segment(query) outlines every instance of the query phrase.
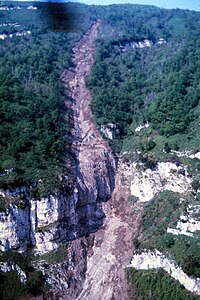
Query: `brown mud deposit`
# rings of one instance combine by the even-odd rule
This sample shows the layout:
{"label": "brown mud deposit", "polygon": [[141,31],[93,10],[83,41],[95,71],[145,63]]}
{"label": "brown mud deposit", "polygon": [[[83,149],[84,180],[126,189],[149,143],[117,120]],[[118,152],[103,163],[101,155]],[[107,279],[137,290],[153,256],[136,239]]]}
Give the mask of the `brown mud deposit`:
{"label": "brown mud deposit", "polygon": [[[103,140],[96,128],[90,107],[91,97],[89,92],[86,87],[84,78],[89,75],[91,67],[93,63],[93,56],[95,49],[95,40],[98,34],[99,21],[98,20],[76,45],[73,50],[73,60],[74,67],[64,72],[62,78],[66,86],[67,92],[72,99],[71,107],[73,111],[73,125],[72,136],[73,134],[72,148],[79,162],[78,170],[82,176],[79,176],[79,186],[85,186],[90,192],[92,186],[99,186],[96,190],[97,194],[98,205],[102,208],[106,216],[102,227],[96,233],[91,235],[87,240],[89,245],[86,276],[82,291],[76,298],[78,300],[123,300],[130,299],[128,292],[128,286],[124,269],[131,259],[133,252],[133,247],[132,243],[133,233],[137,231],[142,209],[140,206],[133,208],[127,200],[129,189],[126,179],[119,168],[115,177],[115,188],[112,198],[107,202],[101,202],[107,200],[114,187],[112,180],[113,174],[109,174],[114,168],[114,158],[111,150],[107,142]],[[106,190],[105,187],[110,185],[111,189]],[[111,182],[105,184],[106,180]]]}

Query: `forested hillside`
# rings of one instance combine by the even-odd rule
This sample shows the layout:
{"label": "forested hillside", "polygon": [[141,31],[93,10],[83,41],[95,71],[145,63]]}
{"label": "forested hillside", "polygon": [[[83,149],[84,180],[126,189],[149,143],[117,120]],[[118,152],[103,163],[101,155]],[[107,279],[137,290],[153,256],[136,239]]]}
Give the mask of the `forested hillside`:
{"label": "forested hillside", "polygon": [[[125,150],[137,149],[144,150],[151,150],[149,148],[164,149],[165,142],[171,149],[189,149],[197,147],[199,140],[198,128],[199,122],[199,80],[200,76],[199,69],[199,13],[179,10],[163,10],[153,7],[124,5],[119,11],[117,6],[105,7],[102,19],[102,28],[94,66],[90,77],[87,81],[88,86],[91,90],[93,98],[92,107],[94,114],[99,125],[111,123],[115,123],[120,131],[120,138],[123,142]],[[150,125],[148,130],[135,134],[136,127],[147,123]],[[115,147],[119,146],[119,137],[115,142]]]}
{"label": "forested hillside", "polygon": [[[70,17],[67,24],[61,23],[59,28],[56,27],[56,19],[51,22],[49,15],[51,11],[55,11],[55,4],[48,5],[43,3],[33,4],[36,9],[27,9],[32,3],[25,4],[16,2],[10,3],[6,2],[8,10],[0,10],[1,33],[2,37],[0,41],[0,113],[1,117],[0,132],[0,187],[6,187],[28,185],[35,187],[34,193],[44,194],[54,191],[62,184],[59,178],[63,173],[67,174],[70,167],[69,152],[69,122],[67,117],[70,113],[65,104],[66,96],[64,92],[64,87],[60,79],[61,72],[71,65],[72,46],[91,25],[90,15],[86,13],[86,7],[73,5],[73,7],[60,4],[56,5],[58,12],[57,17],[65,8]],[[22,34],[28,32],[30,34]]]}
{"label": "forested hillside", "polygon": [[[49,17],[50,12],[55,9],[55,4],[6,2],[0,5],[0,152],[0,217],[1,221],[0,238],[2,247],[2,240],[9,230],[15,239],[15,229],[11,224],[13,220],[17,227],[23,226],[24,222],[29,215],[26,210],[30,207],[29,199],[41,200],[44,196],[49,204],[49,196],[61,190],[64,195],[68,194],[74,176],[71,164],[70,147],[71,143],[70,130],[70,119],[73,113],[65,103],[72,101],[66,94],[64,84],[61,79],[62,72],[71,66],[72,47],[90,27],[93,19],[86,12],[86,5],[72,5],[73,14],[69,5],[56,5],[57,12],[54,20]],[[35,259],[32,249],[32,245],[28,245],[28,250],[18,254],[18,249],[4,251],[0,251],[0,299],[24,299],[43,294],[50,287],[42,273],[34,265]],[[67,262],[66,244],[65,239],[58,250],[47,254],[46,260],[50,259],[49,265],[66,260]],[[57,24],[56,19],[64,10],[61,20],[65,17],[65,10],[70,16],[70,22]],[[19,229],[20,234],[27,233],[22,243],[29,243],[29,227]],[[14,196],[4,196],[5,190],[14,192]],[[52,212],[52,206],[50,211],[54,214],[60,214],[56,210]],[[10,212],[10,207],[14,207],[15,213]],[[45,214],[45,222],[51,221]],[[16,221],[20,217],[20,224]],[[8,246],[11,240],[7,239]]]}

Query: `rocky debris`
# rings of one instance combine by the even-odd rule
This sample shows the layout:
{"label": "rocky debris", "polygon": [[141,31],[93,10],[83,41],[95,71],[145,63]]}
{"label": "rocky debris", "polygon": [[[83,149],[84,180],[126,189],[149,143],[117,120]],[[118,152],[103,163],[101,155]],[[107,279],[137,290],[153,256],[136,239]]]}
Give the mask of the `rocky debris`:
{"label": "rocky debris", "polygon": [[[36,200],[28,198],[25,186],[23,191],[19,189],[3,191],[2,197],[9,197],[13,199],[8,206],[8,208],[0,214],[0,229],[1,250],[16,250],[21,252],[26,251],[28,246],[33,245],[35,254],[39,254],[41,258],[49,253],[59,251],[59,247],[67,241],[71,241],[67,251],[67,258],[63,262],[52,264],[48,264],[45,259],[35,262],[35,267],[42,271],[49,283],[52,287],[50,291],[45,294],[44,299],[65,299],[75,300],[82,287],[87,265],[87,251],[91,254],[91,237],[84,238],[98,229],[103,223],[105,215],[102,208],[102,202],[106,201],[111,197],[115,184],[114,176],[115,174],[115,161],[112,152],[97,130],[93,120],[90,106],[91,96],[85,85],[84,77],[89,74],[91,66],[93,62],[93,54],[95,50],[95,40],[97,36],[99,21],[97,21],[81,39],[75,46],[73,50],[73,67],[63,73],[61,77],[66,87],[66,92],[71,99],[67,104],[72,109],[73,113],[70,120],[72,139],[71,154],[72,160],[72,172],[74,176],[73,190],[71,194],[63,192],[54,194],[36,201]],[[26,199],[25,206],[21,207],[15,203],[15,199],[21,195]]]}
{"label": "rocky debris", "polygon": [[142,270],[156,269],[160,269],[160,268],[164,270],[173,278],[177,280],[189,291],[194,293],[198,295],[200,295],[200,278],[192,278],[190,277],[185,273],[183,271],[174,261],[168,258],[160,252],[157,250],[151,251],[147,251],[147,250],[139,254],[135,253],[131,262],[130,267],[132,267],[138,270],[144,269]]}
{"label": "rocky debris", "polygon": [[[85,85],[85,76],[88,76],[93,62],[93,56],[95,49],[95,41],[98,31],[99,21],[97,21],[75,46],[73,49],[74,54],[72,60],[74,67],[66,71],[62,75],[62,79],[66,87],[68,94],[73,101],[67,104],[73,109],[72,150],[72,155],[75,159],[76,177],[77,178],[76,185],[78,200],[77,204],[80,208],[79,212],[82,216],[82,222],[86,221],[91,228],[96,227],[95,222],[95,218],[99,220],[98,226],[102,224],[104,215],[100,203],[109,199],[114,188],[114,184],[115,162],[114,157],[107,143],[103,140],[94,123],[92,113],[90,108],[91,96]],[[90,216],[96,216],[94,219]],[[83,211],[85,215],[83,219]]]}
{"label": "rocky debris", "polygon": [[[73,65],[69,70],[64,71],[61,77],[65,85],[67,93],[71,100],[67,104],[69,108],[73,110],[73,116],[70,121],[72,129],[71,131],[72,137],[71,155],[74,159],[73,166],[73,170],[75,179],[73,196],[74,200],[68,220],[70,220],[72,227],[76,227],[77,222],[80,225],[79,230],[74,233],[76,237],[90,235],[87,239],[82,238],[72,241],[68,250],[68,259],[63,263],[50,266],[48,270],[43,270],[52,286],[51,290],[45,294],[45,299],[66,299],[75,300],[80,292],[82,287],[86,270],[87,258],[86,250],[91,255],[93,250],[90,249],[91,233],[96,231],[103,223],[105,214],[102,208],[102,202],[106,201],[111,197],[115,184],[114,176],[115,174],[115,161],[112,152],[97,130],[93,120],[92,113],[90,107],[91,96],[85,85],[84,77],[89,75],[90,69],[93,62],[93,54],[95,50],[95,40],[97,36],[99,23],[98,20],[73,48],[74,54],[72,59]],[[66,228],[64,220],[62,228]]]}
{"label": "rocky debris", "polygon": [[[88,254],[86,279],[81,292],[75,300],[114,299],[125,300],[129,298],[125,270],[125,266],[131,258],[133,253],[132,242],[132,238],[133,232],[137,230],[142,210],[142,205],[138,204],[135,215],[133,212],[133,207],[127,203],[129,190],[124,180],[120,175],[121,171],[114,178],[115,168],[115,162],[111,151],[107,143],[102,138],[95,126],[90,108],[91,97],[85,86],[84,77],[89,74],[93,59],[91,54],[95,49],[94,41],[89,40],[91,35],[86,34],[83,38],[73,49],[74,53],[73,61],[75,68],[62,73],[62,77],[69,95],[72,98],[71,107],[74,113],[73,118],[73,132],[72,153],[78,163],[77,168],[77,182],[76,189],[79,202],[86,214],[97,214],[101,217],[105,214],[106,218],[101,220],[103,225],[95,234],[94,243]],[[97,21],[92,28],[96,36],[99,23]],[[97,205],[92,207],[93,199],[97,199]],[[105,203],[111,196],[113,191],[112,199]]]}
{"label": "rocky debris", "polygon": [[47,283],[51,284],[51,290],[45,293],[44,300],[76,300],[77,296],[80,292],[82,288],[84,280],[87,267],[87,252],[89,247],[88,243],[87,238],[81,238],[74,241],[69,244],[66,250],[67,254],[67,259],[60,263],[52,264],[48,264],[45,260],[36,263],[35,267],[42,271],[44,276],[47,278]]}
{"label": "rocky debris", "polygon": [[[72,131],[72,139],[71,156],[73,160],[72,172],[75,180],[71,195],[63,190],[63,192],[53,194],[38,200],[30,199],[27,192],[28,187],[23,187],[13,190],[1,191],[1,196],[11,198],[11,200],[6,211],[0,213],[0,248],[2,251],[11,250],[16,250],[22,252],[27,250],[28,245],[32,245],[36,254],[43,254],[56,249],[63,243],[95,232],[103,223],[103,219],[105,215],[101,207],[101,202],[110,199],[114,186],[115,162],[112,152],[97,130],[93,120],[90,106],[91,96],[85,85],[84,76],[89,74],[91,66],[93,62],[93,54],[95,50],[95,40],[97,36],[99,22],[96,22],[77,43],[73,50],[73,67],[65,71],[62,75],[62,79],[66,86],[66,93],[71,97],[72,101],[68,104],[73,111],[71,123]],[[25,200],[23,206],[17,204],[15,200],[22,196]]]}

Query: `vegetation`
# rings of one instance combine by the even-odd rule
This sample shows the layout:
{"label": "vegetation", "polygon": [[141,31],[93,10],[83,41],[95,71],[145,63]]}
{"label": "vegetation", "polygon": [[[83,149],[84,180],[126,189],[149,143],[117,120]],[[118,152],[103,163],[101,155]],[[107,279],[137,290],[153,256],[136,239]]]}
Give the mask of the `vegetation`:
{"label": "vegetation", "polygon": [[[0,40],[0,155],[0,188],[11,188],[27,186],[17,197],[4,197],[0,194],[0,211],[4,211],[10,202],[13,202],[22,209],[26,208],[28,196],[38,199],[43,195],[56,192],[64,187],[65,191],[69,192],[73,176],[70,171],[71,165],[71,160],[69,152],[70,142],[69,133],[70,129],[69,118],[71,111],[65,104],[72,99],[67,98],[61,78],[62,71],[71,66],[72,47],[75,43],[90,26],[93,19],[89,14],[85,14],[87,6],[74,4],[56,5],[58,10],[55,17],[60,19],[63,7],[67,14],[71,15],[70,23],[61,23],[58,28],[55,23],[51,23],[47,14],[55,8],[55,4],[33,3],[37,10],[28,10],[27,6],[32,3],[13,3],[5,2],[10,7],[19,5],[22,9],[18,10],[0,11],[0,23],[13,23],[17,22],[20,26],[9,25],[0,27],[0,34],[13,34],[12,38],[8,37],[4,40]],[[26,274],[27,280],[23,284],[16,269],[0,274],[0,299],[21,299],[42,294],[47,288],[43,274],[33,266],[33,261],[38,260],[30,252],[21,254],[14,251],[0,252],[0,261],[16,265]],[[60,246],[56,251],[52,251],[42,258],[49,264],[61,262],[67,258],[66,244]],[[17,31],[21,32],[25,30],[30,30],[31,34],[24,36],[16,36]],[[69,178],[66,180],[65,174]]]}
{"label": "vegetation", "polygon": [[176,227],[177,222],[179,219],[180,215],[184,214],[189,203],[194,205],[198,203],[192,196],[186,200],[186,198],[181,204],[179,199],[181,195],[168,191],[166,191],[161,193],[145,206],[145,210],[142,219],[142,224],[141,231],[138,237],[137,242],[138,249],[156,249],[169,256],[175,260],[189,276],[193,276],[200,277],[200,267],[199,236],[198,234],[193,237],[182,235],[177,236],[167,233],[167,227]]}
{"label": "vegetation", "polygon": [[55,250],[53,250],[45,254],[38,256],[37,256],[33,259],[36,261],[44,261],[46,262],[44,263],[49,265],[63,262],[67,260],[67,255],[68,255],[67,251],[68,243],[65,243],[61,245]]}
{"label": "vegetation", "polygon": [[36,296],[40,294],[48,288],[45,283],[45,279],[41,271],[39,271],[33,267],[31,262],[32,258],[31,252],[21,254],[16,252],[8,251],[9,252],[0,253],[0,262],[6,262],[10,265],[18,265],[23,272],[25,273],[26,277],[26,282],[21,282],[20,275],[16,269],[6,272],[7,273],[1,272],[0,275],[0,299],[24,299],[27,294]]}
{"label": "vegetation", "polygon": [[7,262],[10,266],[11,264],[19,266],[21,270],[25,273],[27,279],[24,283],[20,280],[20,276],[16,269],[5,273],[3,272],[0,273],[0,299],[24,299],[27,295],[27,294],[31,295],[36,296],[46,291],[49,287],[45,282],[45,278],[42,273],[34,266],[41,261],[47,266],[53,264],[60,263],[66,261],[68,253],[67,252],[67,248],[68,244],[66,243],[61,245],[58,249],[49,252],[49,253],[39,256],[34,256],[31,250],[26,253],[22,254],[14,251],[0,252],[0,262]]}
{"label": "vegetation", "polygon": [[127,276],[129,281],[133,286],[134,292],[133,290],[133,295],[134,295],[133,299],[142,300],[183,300],[181,299],[188,300],[193,300],[198,299],[198,296],[195,296],[186,291],[182,285],[176,282],[172,279],[170,277],[166,272],[153,270],[149,271],[141,270],[137,270],[130,268],[127,272]]}
{"label": "vegetation", "polygon": [[[24,9],[5,12],[0,12],[2,22],[20,22],[20,29],[31,30],[31,35],[27,36],[8,38],[1,42],[0,77],[0,103],[1,117],[0,154],[2,158],[0,166],[0,186],[7,186],[27,184],[47,194],[62,186],[58,175],[69,172],[70,166],[69,148],[70,146],[69,129],[70,124],[66,122],[69,111],[65,105],[66,96],[59,76],[63,69],[70,66],[71,49],[74,43],[96,18],[100,18],[102,23],[100,31],[94,65],[91,74],[87,79],[87,84],[91,91],[93,99],[92,107],[96,120],[99,125],[110,123],[116,123],[121,134],[111,143],[113,148],[119,152],[121,148],[128,150],[138,149],[144,152],[160,152],[164,149],[168,153],[172,149],[197,148],[199,141],[198,127],[199,103],[199,27],[199,13],[179,10],[162,10],[158,8],[135,5],[129,5],[102,7],[73,4],[59,4],[55,10],[55,4],[36,3],[38,10],[26,10],[26,3],[19,3]],[[131,48],[131,42],[139,42],[148,39],[153,43],[152,47],[137,49]],[[135,133],[135,127],[146,122],[150,123],[150,127]],[[11,25],[1,28],[1,32],[12,33],[18,28]],[[155,43],[162,37],[167,42],[161,45]],[[63,19],[63,11],[69,18],[66,24]],[[57,18],[60,22],[58,29],[54,22]],[[53,18],[48,17],[53,10],[55,14]]]}
{"label": "vegetation", "polygon": [[[91,21],[89,15],[84,18],[84,22],[80,23],[79,19],[84,12],[85,6],[80,6],[80,11],[73,15],[73,20],[76,24],[74,30],[78,28],[74,33],[62,31],[61,27],[59,32],[50,31],[49,20],[47,16],[48,9],[53,9],[51,4],[37,4],[38,10],[26,10],[27,5],[20,2],[21,10],[14,10],[6,12],[1,12],[2,20],[7,23],[10,22],[16,22],[20,23],[20,29],[14,28],[20,31],[22,27],[27,30],[31,30],[31,35],[25,36],[14,36],[1,41],[0,58],[0,115],[1,119],[0,130],[0,187],[13,187],[23,185],[34,187],[35,194],[48,194],[55,191],[65,185],[69,185],[68,181],[63,183],[64,177],[60,180],[63,174],[69,174],[70,165],[69,146],[70,146],[68,117],[70,112],[66,105],[66,97],[60,77],[61,72],[70,66],[71,62],[72,48],[76,40],[80,38],[81,34],[90,27]],[[7,27],[3,27],[6,34]],[[66,28],[64,23],[63,31]],[[9,26],[8,30],[13,30]]]}
{"label": "vegetation", "polygon": [[[87,80],[87,84],[91,91],[93,99],[92,108],[96,121],[100,125],[110,123],[117,124],[123,144],[123,150],[139,149],[143,151],[155,151],[163,149],[189,149],[198,147],[199,143],[198,127],[199,123],[199,80],[200,76],[199,65],[199,13],[179,10],[163,10],[153,7],[123,5],[119,10],[117,6],[112,6],[105,8],[102,18],[102,28],[91,76]],[[131,47],[131,42],[141,42],[148,38],[154,44],[150,47],[145,47],[140,49]],[[151,126],[135,134],[135,129],[138,125],[147,123]],[[161,45],[156,43],[160,38],[164,38],[166,42]],[[115,147],[121,141],[117,139],[111,144]]]}

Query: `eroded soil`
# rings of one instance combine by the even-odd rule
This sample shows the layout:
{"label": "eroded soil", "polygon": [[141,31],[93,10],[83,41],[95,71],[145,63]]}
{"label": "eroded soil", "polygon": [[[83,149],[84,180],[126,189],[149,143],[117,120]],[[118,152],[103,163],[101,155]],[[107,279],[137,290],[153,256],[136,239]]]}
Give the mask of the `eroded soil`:
{"label": "eroded soil", "polygon": [[[101,204],[106,216],[103,227],[90,238],[90,249],[87,264],[87,271],[85,280],[82,291],[76,300],[123,300],[130,299],[128,292],[128,288],[124,269],[131,259],[133,252],[133,248],[132,243],[133,233],[137,231],[142,209],[141,207],[137,207],[133,208],[127,200],[129,192],[128,185],[123,173],[119,167],[115,179],[115,189],[112,197],[109,201]],[[89,75],[91,67],[93,63],[93,56],[95,49],[95,43],[98,33],[98,28],[101,22],[96,22],[84,36],[76,45],[73,50],[73,62],[75,67],[63,73],[63,79],[69,94],[73,100],[72,108],[74,116],[73,121],[73,142],[72,146],[78,157],[80,170],[84,177],[85,185],[92,185],[94,178],[97,173],[103,176],[101,165],[105,159],[105,153],[109,153],[112,156],[112,152],[97,130],[92,115],[90,107],[91,97],[89,92],[86,87],[84,77]],[[109,159],[114,161],[113,157]]]}

